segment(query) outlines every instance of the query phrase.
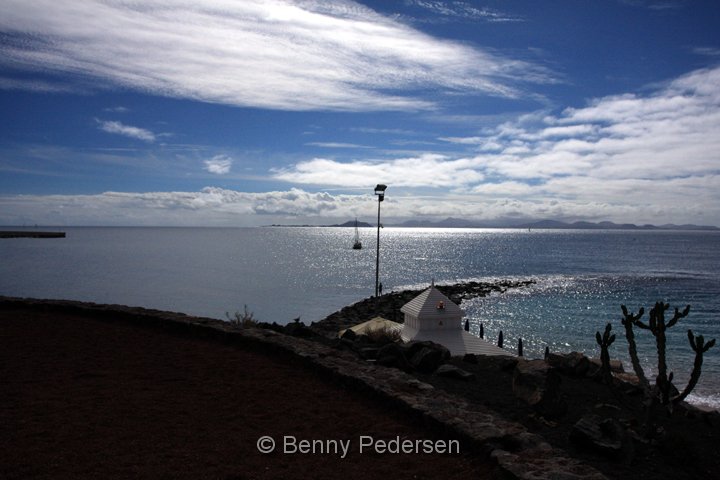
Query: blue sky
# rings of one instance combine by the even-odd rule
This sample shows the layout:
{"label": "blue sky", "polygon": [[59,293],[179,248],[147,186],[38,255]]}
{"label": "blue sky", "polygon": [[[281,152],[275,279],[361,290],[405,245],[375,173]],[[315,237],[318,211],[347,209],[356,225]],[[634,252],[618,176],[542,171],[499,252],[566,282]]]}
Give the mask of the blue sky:
{"label": "blue sky", "polygon": [[371,222],[376,208],[375,183],[389,185],[382,213],[387,222],[416,218],[438,220],[449,216],[504,223],[543,219],[720,225],[720,2],[679,0],[435,1],[231,1],[1,0],[0,5],[0,225],[260,225],[274,223],[324,223],[357,217]]}

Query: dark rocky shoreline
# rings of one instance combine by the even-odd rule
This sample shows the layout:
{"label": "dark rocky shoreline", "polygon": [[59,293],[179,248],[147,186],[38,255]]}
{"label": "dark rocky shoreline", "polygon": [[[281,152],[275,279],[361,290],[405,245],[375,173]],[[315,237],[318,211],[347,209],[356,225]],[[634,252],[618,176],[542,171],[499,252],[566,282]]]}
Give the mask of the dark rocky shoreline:
{"label": "dark rocky shoreline", "polygon": [[[399,292],[392,292],[376,297],[370,297],[348,306],[318,322],[314,322],[310,325],[310,329],[317,333],[331,338],[336,337],[339,331],[366,321],[377,316],[400,323],[403,323],[403,316],[400,311],[401,307],[419,294],[423,290],[407,290]],[[519,281],[504,280],[496,282],[467,282],[450,285],[436,285],[436,288],[458,305],[464,300],[488,295],[494,293],[503,293],[509,289],[526,287],[535,284],[535,280],[525,280]]]}

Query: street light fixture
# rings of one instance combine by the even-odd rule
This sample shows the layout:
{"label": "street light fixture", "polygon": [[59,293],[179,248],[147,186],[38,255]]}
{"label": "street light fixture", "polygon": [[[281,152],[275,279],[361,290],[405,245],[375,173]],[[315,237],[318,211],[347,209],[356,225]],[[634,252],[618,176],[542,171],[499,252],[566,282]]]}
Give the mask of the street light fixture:
{"label": "street light fixture", "polygon": [[377,248],[376,259],[376,272],[375,293],[375,297],[379,297],[379,263],[380,241],[380,205],[384,198],[384,194],[387,186],[382,184],[378,184],[375,188],[374,192],[378,197],[378,208],[377,231],[377,240],[376,244]]}

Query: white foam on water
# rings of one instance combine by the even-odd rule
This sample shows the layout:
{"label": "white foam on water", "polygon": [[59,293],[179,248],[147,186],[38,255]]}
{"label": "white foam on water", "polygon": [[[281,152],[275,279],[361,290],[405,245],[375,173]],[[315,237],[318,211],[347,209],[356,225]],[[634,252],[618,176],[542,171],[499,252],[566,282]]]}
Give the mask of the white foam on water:
{"label": "white foam on water", "polygon": [[720,393],[705,394],[699,395],[694,393],[690,393],[687,398],[688,403],[690,403],[695,406],[709,408],[715,410],[720,410]]}

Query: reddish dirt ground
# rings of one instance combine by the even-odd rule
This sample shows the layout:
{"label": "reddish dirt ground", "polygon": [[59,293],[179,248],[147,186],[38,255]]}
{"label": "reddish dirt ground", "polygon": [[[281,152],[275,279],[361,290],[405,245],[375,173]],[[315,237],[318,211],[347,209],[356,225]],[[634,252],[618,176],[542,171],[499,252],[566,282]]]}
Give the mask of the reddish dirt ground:
{"label": "reddish dirt ground", "polygon": [[[418,421],[383,404],[380,400],[335,384],[288,357],[249,350],[209,340],[186,337],[124,323],[65,314],[41,313],[15,308],[0,311],[0,478],[227,478],[232,479],[335,478],[413,478],[492,478],[492,465],[473,454],[394,454],[358,453],[358,439],[362,434],[378,439],[445,439],[422,427]],[[285,434],[308,440],[351,440],[350,452],[344,460],[333,454],[260,454],[256,447],[257,439],[268,434],[280,442]]]}

